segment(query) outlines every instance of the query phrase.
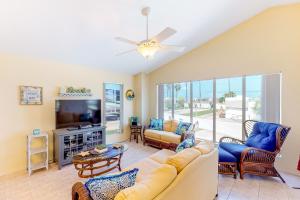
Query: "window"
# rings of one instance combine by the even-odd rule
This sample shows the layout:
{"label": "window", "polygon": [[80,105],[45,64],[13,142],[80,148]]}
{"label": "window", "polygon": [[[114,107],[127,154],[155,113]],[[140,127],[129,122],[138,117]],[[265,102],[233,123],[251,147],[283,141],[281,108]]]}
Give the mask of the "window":
{"label": "window", "polygon": [[173,84],[165,84],[163,90],[164,88],[164,118],[165,120],[172,119],[172,109],[173,105],[172,101],[173,91]]}
{"label": "window", "polygon": [[174,117],[173,117],[175,120],[182,121],[190,122],[191,121],[190,112],[191,112],[190,107],[190,82],[186,82],[182,83],[175,83],[173,87],[174,87]]}
{"label": "window", "polygon": [[219,141],[220,138],[224,136],[230,136],[238,139],[242,139],[242,117],[243,113],[242,112],[243,108],[242,85],[242,77],[233,78],[219,79],[216,80],[216,141]]}
{"label": "window", "polygon": [[249,76],[247,77],[246,78],[246,120],[256,120],[261,121],[262,119],[262,112],[261,108],[262,104],[262,82],[263,76]]}
{"label": "window", "polygon": [[122,129],[123,109],[123,95],[122,97],[123,91],[123,87],[121,84],[105,83],[104,84],[104,122],[106,126],[106,134],[109,134],[122,133]]}
{"label": "window", "polygon": [[213,140],[213,82],[212,80],[209,80],[205,81],[196,81],[192,82],[193,98],[192,105],[193,103],[192,116],[193,122],[197,122],[199,125],[199,129],[196,133],[196,137],[199,137],[210,140]]}
{"label": "window", "polygon": [[199,127],[197,128],[196,137],[215,141],[216,143],[222,136],[229,136],[240,139],[244,138],[243,128],[242,127],[243,121],[251,119],[253,120],[266,121],[280,123],[280,96],[281,74],[273,74],[271,75],[263,75],[236,77],[208,80],[167,84],[162,84],[158,85],[158,117],[166,119],[174,119],[187,122],[198,123]]}

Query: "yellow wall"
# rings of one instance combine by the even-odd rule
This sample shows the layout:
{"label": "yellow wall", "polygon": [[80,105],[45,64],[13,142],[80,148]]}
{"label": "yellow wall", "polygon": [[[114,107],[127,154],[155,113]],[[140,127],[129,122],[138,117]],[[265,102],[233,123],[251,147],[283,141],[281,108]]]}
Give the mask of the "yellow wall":
{"label": "yellow wall", "polygon": [[[112,82],[124,84],[124,91],[133,88],[133,76],[129,75],[82,66],[59,64],[60,63],[36,60],[8,55],[0,55],[0,89],[1,93],[0,106],[0,158],[1,162],[0,169],[0,176],[6,174],[26,169],[26,135],[31,133],[34,128],[39,128],[50,133],[49,155],[52,160],[52,135],[51,130],[55,129],[55,102],[60,86],[69,86],[90,88],[93,93],[93,97],[88,98],[98,98],[102,99],[103,93],[103,82]],[[43,87],[43,105],[39,106],[29,106],[19,105],[19,85],[39,86]],[[116,134],[112,136],[107,136],[107,142],[111,143],[125,140],[129,137],[128,124],[128,119],[133,113],[133,102],[129,101],[124,98],[124,127],[125,133],[120,135]]]}
{"label": "yellow wall", "polygon": [[134,112],[139,118],[141,124],[147,124],[149,109],[148,111],[149,105],[149,93],[148,95],[149,87],[149,77],[144,73],[139,73],[134,76],[135,95],[134,104]]}
{"label": "yellow wall", "polygon": [[216,77],[221,77],[257,74],[265,74],[282,72],[283,76],[282,87],[282,119],[283,123],[292,127],[292,130],[284,146],[282,153],[283,157],[278,162],[280,169],[287,171],[296,173],[296,163],[299,157],[300,149],[300,125],[299,121],[300,105],[300,4],[277,7],[269,9],[246,22],[241,24],[216,38],[181,57],[158,69],[149,74],[151,98],[150,101],[150,115],[155,116],[156,106],[155,85],[158,83],[193,80],[210,79]]}

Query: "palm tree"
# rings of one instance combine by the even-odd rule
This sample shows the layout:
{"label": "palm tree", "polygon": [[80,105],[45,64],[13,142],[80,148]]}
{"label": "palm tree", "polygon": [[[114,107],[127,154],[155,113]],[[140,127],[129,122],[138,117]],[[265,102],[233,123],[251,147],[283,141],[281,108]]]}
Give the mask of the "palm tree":
{"label": "palm tree", "polygon": [[231,88],[230,79],[228,79],[228,84],[229,94],[231,92]]}
{"label": "palm tree", "polygon": [[188,82],[186,82],[186,99],[184,100],[188,101]]}
{"label": "palm tree", "polygon": [[168,93],[172,93],[171,89],[172,91],[172,84],[167,84],[167,95],[168,97],[172,95]]}
{"label": "palm tree", "polygon": [[181,89],[181,84],[178,83],[174,85],[174,86],[176,93],[176,99],[178,95],[178,91],[182,90]]}

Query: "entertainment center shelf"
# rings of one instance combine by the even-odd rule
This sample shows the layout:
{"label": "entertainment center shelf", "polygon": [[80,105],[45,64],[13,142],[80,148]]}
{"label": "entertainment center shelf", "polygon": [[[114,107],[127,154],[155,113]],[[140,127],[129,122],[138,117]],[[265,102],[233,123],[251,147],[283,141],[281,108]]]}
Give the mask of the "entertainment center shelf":
{"label": "entertainment center shelf", "polygon": [[105,131],[106,128],[103,126],[97,126],[95,127],[78,129],[74,130],[62,129],[58,129],[53,131],[54,135],[54,143],[55,141],[54,152],[55,160],[58,164],[59,170],[63,166],[72,163],[72,157],[80,152],[92,149],[97,145],[106,144]]}

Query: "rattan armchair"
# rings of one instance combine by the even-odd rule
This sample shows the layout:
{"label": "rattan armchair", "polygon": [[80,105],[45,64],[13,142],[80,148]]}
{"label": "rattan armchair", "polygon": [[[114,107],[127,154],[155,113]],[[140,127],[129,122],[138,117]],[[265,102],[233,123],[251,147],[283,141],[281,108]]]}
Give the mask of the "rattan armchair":
{"label": "rattan armchair", "polygon": [[[280,124],[276,130],[276,150],[273,152],[260,149],[252,147],[248,147],[243,150],[241,154],[240,160],[238,166],[240,174],[240,178],[243,179],[245,173],[261,176],[269,176],[278,177],[285,183],[284,179],[280,175],[274,166],[274,164],[276,157],[280,151],[281,147],[287,136],[291,128]],[[254,126],[258,121],[250,120],[246,120],[243,124],[246,140],[252,131]],[[220,143],[222,142],[240,144],[245,144],[246,141],[243,141],[235,138],[227,137],[223,137],[220,139]]]}

